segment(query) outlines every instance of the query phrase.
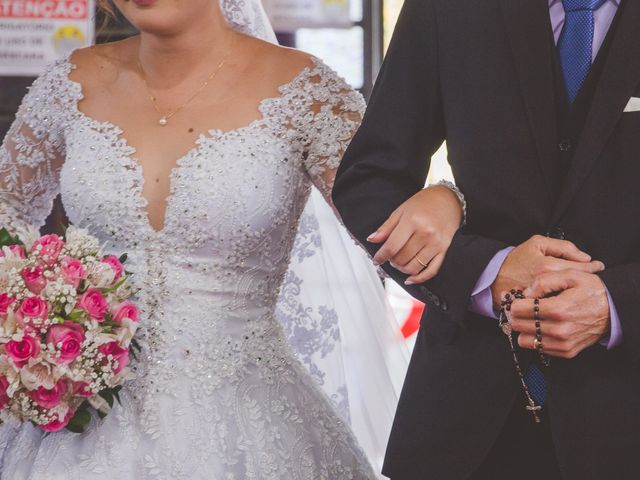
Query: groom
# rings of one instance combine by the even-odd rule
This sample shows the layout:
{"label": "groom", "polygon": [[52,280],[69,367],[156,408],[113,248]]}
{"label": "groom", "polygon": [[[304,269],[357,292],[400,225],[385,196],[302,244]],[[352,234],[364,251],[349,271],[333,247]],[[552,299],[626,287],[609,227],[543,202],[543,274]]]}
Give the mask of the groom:
{"label": "groom", "polygon": [[[468,225],[456,234],[437,279],[406,289],[428,304],[400,402],[383,472],[393,480],[501,479],[640,479],[640,65],[640,0],[407,0],[361,129],[341,163],[333,198],[347,226],[373,253],[378,247],[365,241],[397,206],[423,187],[431,156],[446,139],[455,180],[468,201]],[[534,423],[515,369],[507,337],[497,328],[496,313],[504,291],[521,287],[528,298],[513,302],[512,319],[525,385],[540,407],[541,423]],[[538,298],[543,350],[552,360],[545,368],[535,351],[534,298]],[[387,264],[384,268],[401,283],[407,276]]]}

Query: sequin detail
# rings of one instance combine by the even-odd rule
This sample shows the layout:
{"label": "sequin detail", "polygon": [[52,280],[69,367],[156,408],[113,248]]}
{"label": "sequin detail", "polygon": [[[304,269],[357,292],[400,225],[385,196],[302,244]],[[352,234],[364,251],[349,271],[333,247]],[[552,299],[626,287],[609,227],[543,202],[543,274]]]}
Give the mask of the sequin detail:
{"label": "sequin detail", "polygon": [[123,391],[121,407],[81,435],[65,433],[44,437],[30,426],[0,426],[0,472],[11,479],[98,479],[106,475],[126,479],[363,479],[376,478],[354,437],[290,348],[274,312],[302,212],[313,183],[328,197],[340,158],[359,123],[364,107],[363,99],[322,62],[314,59],[313,64],[280,89],[280,95],[260,103],[261,119],[226,133],[214,129],[199,138],[195,147],[178,161],[172,175],[164,229],[156,233],[150,225],[146,213],[141,167],[118,126],[93,120],[77,109],[82,87],[68,78],[73,66],[69,61],[58,62],[34,83],[0,152],[0,223],[18,229],[43,223],[59,191],[71,222],[88,230],[107,245],[106,251],[129,252],[128,268],[133,271],[142,310],[142,353],[136,365],[138,376]]}

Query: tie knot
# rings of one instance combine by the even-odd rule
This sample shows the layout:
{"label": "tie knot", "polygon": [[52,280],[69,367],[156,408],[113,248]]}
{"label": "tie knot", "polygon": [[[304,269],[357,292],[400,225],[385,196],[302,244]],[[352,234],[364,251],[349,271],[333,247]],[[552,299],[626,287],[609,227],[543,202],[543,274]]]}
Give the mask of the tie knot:
{"label": "tie knot", "polygon": [[586,11],[594,11],[599,9],[607,0],[562,0],[564,6],[565,12]]}

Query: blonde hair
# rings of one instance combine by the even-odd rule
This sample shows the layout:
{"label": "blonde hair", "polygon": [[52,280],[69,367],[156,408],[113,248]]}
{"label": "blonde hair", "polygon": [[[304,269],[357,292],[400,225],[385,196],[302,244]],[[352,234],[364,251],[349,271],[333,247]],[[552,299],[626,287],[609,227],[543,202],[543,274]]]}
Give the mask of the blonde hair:
{"label": "blonde hair", "polygon": [[109,16],[114,17],[115,13],[113,5],[110,0],[97,0],[97,4],[98,8],[102,10],[104,12]]}

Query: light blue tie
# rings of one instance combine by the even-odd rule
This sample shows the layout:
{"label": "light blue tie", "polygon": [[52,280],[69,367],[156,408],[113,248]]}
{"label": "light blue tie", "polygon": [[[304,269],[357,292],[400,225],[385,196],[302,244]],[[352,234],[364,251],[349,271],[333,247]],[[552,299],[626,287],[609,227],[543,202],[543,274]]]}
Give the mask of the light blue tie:
{"label": "light blue tie", "polygon": [[592,62],[593,42],[595,27],[594,11],[599,9],[607,0],[563,0],[565,15],[565,23],[558,44],[561,65],[567,94],[570,103],[574,102],[589,72]]}

